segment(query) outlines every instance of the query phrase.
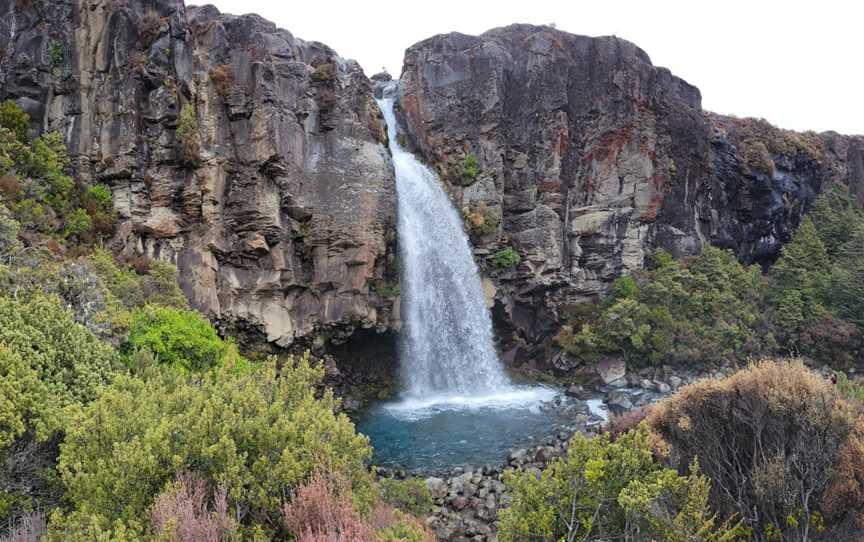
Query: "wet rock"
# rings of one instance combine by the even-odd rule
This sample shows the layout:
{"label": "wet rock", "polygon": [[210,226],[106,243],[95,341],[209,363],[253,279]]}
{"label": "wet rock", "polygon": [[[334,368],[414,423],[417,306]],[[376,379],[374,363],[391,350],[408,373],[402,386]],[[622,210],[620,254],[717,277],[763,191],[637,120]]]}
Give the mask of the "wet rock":
{"label": "wet rock", "polygon": [[433,499],[441,499],[447,496],[448,490],[448,486],[446,482],[440,478],[434,477],[430,477],[425,480],[425,482],[430,491],[431,495]]}
{"label": "wet rock", "polygon": [[611,411],[618,413],[632,409],[634,405],[629,394],[624,392],[616,391],[609,394],[606,399],[606,404]]}
{"label": "wet rock", "polygon": [[598,363],[594,368],[601,381],[606,385],[617,386],[626,385],[626,364],[622,358],[607,358]]}

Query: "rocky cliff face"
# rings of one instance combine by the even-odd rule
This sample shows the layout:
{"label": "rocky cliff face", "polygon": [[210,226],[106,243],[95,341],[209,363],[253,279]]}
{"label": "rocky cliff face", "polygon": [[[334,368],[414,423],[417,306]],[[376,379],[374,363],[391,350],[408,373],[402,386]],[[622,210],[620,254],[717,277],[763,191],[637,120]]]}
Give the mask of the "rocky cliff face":
{"label": "rocky cliff face", "polygon": [[[743,261],[766,264],[775,259],[819,191],[830,183],[845,183],[864,201],[864,138],[795,133],[774,128],[764,121],[723,117],[702,111],[699,89],[652,64],[645,52],[629,42],[613,37],[592,38],[572,35],[546,27],[516,25],[473,36],[458,34],[439,35],[408,49],[400,84],[400,117],[412,146],[447,179],[453,200],[461,207],[472,231],[478,259],[484,261],[496,287],[494,313],[510,359],[524,360],[557,328],[563,306],[603,293],[620,274],[642,268],[653,250],[663,247],[677,257],[697,254],[706,243],[733,249]],[[489,255],[510,245],[522,256],[522,263],[512,270],[496,270]],[[470,163],[476,157],[480,172],[472,175]]]}
{"label": "rocky cliff face", "polygon": [[[393,263],[395,188],[383,121],[361,68],[320,43],[303,41],[259,17],[222,15],[214,7],[186,8],[181,0],[0,0],[0,99],[13,98],[31,114],[36,129],[64,133],[77,175],[86,182],[109,185],[121,220],[112,247],[121,254],[170,260],[179,266],[183,288],[195,306],[224,324],[263,333],[269,341],[285,346],[314,336],[345,337],[356,328],[391,329],[398,322],[395,299],[379,293],[398,278]],[[181,129],[181,112],[193,121]]]}
{"label": "rocky cliff face", "polygon": [[[188,8],[179,0],[0,0],[0,99],[13,98],[32,115],[35,130],[64,133],[79,178],[111,187],[120,221],[112,246],[119,254],[165,259],[178,264],[186,293],[194,305],[234,331],[252,331],[281,346],[338,343],[353,335],[347,358],[368,346],[380,359],[380,332],[398,328],[398,271],[395,259],[395,188],[383,121],[361,68],[320,43],[302,41],[257,16],[224,16],[211,6]],[[408,49],[400,86],[400,115],[408,143],[441,173],[470,228],[478,259],[485,268],[493,312],[509,359],[527,361],[557,327],[562,307],[605,291],[617,276],[642,267],[654,248],[663,247],[679,257],[697,253],[706,242],[731,248],[746,262],[772,262],[820,190],[830,183],[845,183],[864,201],[864,139],[833,134],[799,134],[776,129],[761,120],[725,118],[702,111],[699,90],[652,63],[642,50],[621,39],[578,37],[546,27],[515,25],[478,36],[440,35]],[[495,268],[493,254],[512,246],[523,259],[515,269]]]}

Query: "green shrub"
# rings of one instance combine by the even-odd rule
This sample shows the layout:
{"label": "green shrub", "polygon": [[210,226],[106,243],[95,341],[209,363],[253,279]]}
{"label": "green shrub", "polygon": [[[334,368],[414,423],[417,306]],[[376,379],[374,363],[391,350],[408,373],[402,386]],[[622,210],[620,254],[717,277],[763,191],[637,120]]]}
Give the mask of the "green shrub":
{"label": "green shrub", "polygon": [[200,148],[200,136],[198,128],[198,117],[197,107],[191,103],[185,103],[180,112],[178,126],[176,130],[176,135],[179,145],[180,155],[183,162],[188,165],[193,166],[197,164],[199,160]]}
{"label": "green shrub", "polygon": [[15,252],[17,253],[21,245],[18,239],[18,235],[20,231],[20,223],[13,218],[11,213],[0,199],[0,262],[8,262]]}
{"label": "green shrub", "polygon": [[64,237],[68,238],[72,237],[81,240],[87,237],[91,232],[93,228],[93,221],[89,214],[83,209],[78,208],[67,217],[64,232]]}
{"label": "green shrub", "polygon": [[10,131],[21,144],[26,143],[29,139],[28,135],[30,119],[29,115],[22,110],[13,100],[5,100],[0,105],[0,128],[4,128]]}
{"label": "green shrub", "polygon": [[714,364],[744,360],[749,356],[773,352],[776,345],[764,308],[765,281],[758,268],[744,268],[732,253],[707,246],[702,255],[692,261],[677,262],[660,250],[655,256],[655,268],[618,279],[596,318],[565,327],[556,339],[559,345],[571,354],[581,357],[593,358],[611,354],[624,356],[628,363],[635,365],[663,363],[698,363]]}
{"label": "green shrub", "polygon": [[54,72],[55,76],[59,73],[60,67],[62,66],[65,56],[65,54],[62,43],[57,40],[51,40],[48,51],[53,72]]}
{"label": "green shrub", "polygon": [[47,401],[56,408],[39,408],[29,425],[46,437],[59,426],[53,418],[57,413],[57,408],[71,404],[85,402],[93,399],[100,388],[108,382],[117,359],[116,354],[111,347],[101,342],[88,330],[74,321],[71,313],[63,308],[56,297],[37,293],[25,300],[0,296],[0,341],[39,375],[39,379],[48,391]]}
{"label": "green shrub", "polygon": [[198,372],[208,370],[221,364],[228,351],[228,347],[207,319],[193,311],[153,305],[148,305],[134,312],[128,342],[131,350],[148,349],[154,354],[159,363],[187,372]]}
{"label": "green shrub", "polygon": [[364,465],[371,452],[366,438],[357,434],[347,417],[333,413],[337,402],[329,391],[316,398],[324,370],[310,365],[307,356],[287,360],[278,370],[273,358],[256,370],[236,372],[231,367],[193,379],[168,371],[153,372],[147,380],[121,376],[92,403],[73,412],[60,457],[60,469],[70,510],[52,516],[51,529],[55,540],[87,538],[81,534],[98,528],[116,536],[118,532],[141,535],[147,531],[148,511],[157,496],[183,472],[193,471],[211,487],[224,486],[231,506],[246,511],[243,520],[247,527],[280,525],[281,506],[318,468],[341,474],[349,480],[359,502],[372,503],[372,483]]}
{"label": "green shrub", "polygon": [[392,506],[416,516],[425,516],[430,514],[433,508],[432,495],[424,480],[413,478],[403,481],[392,479],[383,479],[379,481],[379,492],[382,500]]}
{"label": "green shrub", "polygon": [[636,429],[622,435],[613,443],[607,434],[589,439],[577,433],[571,442],[566,457],[554,460],[538,478],[531,472],[516,471],[508,474],[504,479],[511,493],[510,507],[500,512],[499,540],[503,542],[526,542],[530,540],[598,540],[603,539],[685,541],[693,540],[718,541],[746,540],[739,526],[717,521],[708,504],[710,481],[699,473],[695,464],[689,476],[680,476],[676,471],[664,468],[653,458],[651,434],[643,423]]}
{"label": "green shrub", "polygon": [[480,172],[480,165],[475,153],[468,153],[463,159],[459,165],[459,169],[457,178],[460,185],[463,186],[470,186],[475,182]]}
{"label": "green shrub", "polygon": [[511,247],[506,247],[506,248],[493,254],[491,258],[494,266],[499,269],[508,269],[517,266],[521,261],[521,256]]}

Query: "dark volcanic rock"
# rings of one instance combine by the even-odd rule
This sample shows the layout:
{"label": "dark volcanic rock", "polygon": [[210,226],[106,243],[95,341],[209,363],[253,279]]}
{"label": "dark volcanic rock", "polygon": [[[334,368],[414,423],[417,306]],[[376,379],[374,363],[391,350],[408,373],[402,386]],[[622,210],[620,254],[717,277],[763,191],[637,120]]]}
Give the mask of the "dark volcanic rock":
{"label": "dark volcanic rock", "polygon": [[[617,37],[581,37],[543,26],[514,25],[475,36],[456,34],[440,35],[418,43],[407,51],[400,83],[400,117],[412,146],[448,180],[452,199],[468,215],[480,213],[498,227],[472,235],[481,265],[486,256],[510,244],[522,255],[521,265],[503,273],[486,264],[497,288],[493,313],[507,350],[518,363],[538,353],[535,347],[558,328],[561,307],[605,292],[615,277],[643,267],[654,248],[664,248],[677,257],[698,254],[706,243],[733,249],[744,262],[771,263],[826,184],[846,182],[864,203],[864,138],[796,133],[777,129],[762,121],[722,117],[702,111],[699,89],[653,65],[644,51]],[[481,172],[467,185],[461,170],[464,158],[470,154],[477,156]]]}
{"label": "dark volcanic rock", "polygon": [[[371,85],[357,63],[343,59],[321,43],[302,41],[260,17],[222,15],[212,6],[185,8],[181,0],[0,0],[0,99],[14,98],[32,115],[35,129],[64,133],[78,176],[87,182],[109,185],[121,220],[112,246],[118,253],[170,260],[179,266],[183,289],[194,305],[221,322],[263,333],[271,341],[285,346],[323,331],[342,338],[358,327],[381,330],[395,327],[395,299],[377,295],[375,285],[398,280],[393,263],[395,188],[382,117],[372,97]],[[183,105],[197,108],[197,130],[188,146],[178,143],[177,128]]]}

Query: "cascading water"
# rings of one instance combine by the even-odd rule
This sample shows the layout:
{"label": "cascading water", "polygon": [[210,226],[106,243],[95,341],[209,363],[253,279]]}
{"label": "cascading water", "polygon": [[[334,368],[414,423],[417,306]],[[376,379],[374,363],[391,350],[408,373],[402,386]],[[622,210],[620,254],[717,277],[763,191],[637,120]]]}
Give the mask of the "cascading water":
{"label": "cascading water", "polygon": [[399,145],[394,108],[395,82],[385,89],[384,98],[378,102],[386,120],[397,185],[403,328],[400,343],[400,359],[404,388],[400,400],[372,406],[357,417],[358,429],[371,438],[375,451],[374,463],[425,471],[465,464],[479,464],[503,460],[508,450],[562,430],[572,430],[571,420],[553,408],[543,408],[558,394],[550,388],[514,386],[504,373],[495,351],[490,315],[486,307],[478,271],[459,216],[434,173]]}
{"label": "cascading water", "polygon": [[[393,96],[388,96],[378,101],[387,124],[398,195],[398,233],[402,278],[402,311],[403,331],[400,354],[403,380],[408,397],[418,398],[444,395],[487,394],[501,391],[511,385],[501,367],[494,348],[492,327],[476,265],[460,218],[434,173],[398,144]],[[396,86],[390,86],[387,94],[392,94]]]}

